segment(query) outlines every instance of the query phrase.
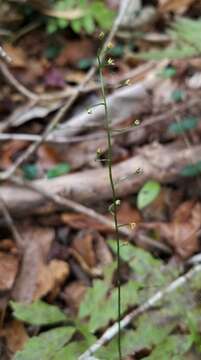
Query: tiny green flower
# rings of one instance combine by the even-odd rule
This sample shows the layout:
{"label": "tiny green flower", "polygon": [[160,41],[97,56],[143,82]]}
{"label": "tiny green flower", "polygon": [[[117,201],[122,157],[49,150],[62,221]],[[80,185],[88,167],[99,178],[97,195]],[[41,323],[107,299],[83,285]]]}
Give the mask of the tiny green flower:
{"label": "tiny green flower", "polygon": [[107,62],[108,64],[109,65],[114,66],[115,64],[114,60],[111,58],[109,58]]}
{"label": "tiny green flower", "polygon": [[124,84],[125,86],[129,86],[130,84],[130,79],[126,79],[128,80],[125,80]]}
{"label": "tiny green flower", "polygon": [[92,114],[92,109],[88,108],[87,111],[88,114]]}
{"label": "tiny green flower", "polygon": [[114,45],[112,44],[114,43],[110,42],[107,44],[107,48],[110,49],[112,49]]}
{"label": "tiny green flower", "polygon": [[139,124],[140,126],[140,121],[141,120],[137,119],[134,121],[134,125],[138,126]]}
{"label": "tiny green flower", "polygon": [[102,30],[99,34],[99,36],[98,36],[101,41],[104,37],[105,35],[105,34]]}

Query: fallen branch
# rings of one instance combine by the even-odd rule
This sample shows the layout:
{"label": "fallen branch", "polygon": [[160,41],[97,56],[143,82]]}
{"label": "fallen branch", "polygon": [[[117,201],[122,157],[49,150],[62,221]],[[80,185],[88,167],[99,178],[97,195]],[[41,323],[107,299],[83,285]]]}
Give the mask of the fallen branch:
{"label": "fallen branch", "polygon": [[[179,144],[173,144],[169,146],[164,146],[157,144],[151,144],[140,149],[137,155],[114,166],[114,177],[118,192],[119,197],[134,193],[138,190],[141,185],[148,179],[153,178],[157,180],[161,183],[169,183],[177,179],[183,167],[190,163],[193,155],[194,162],[201,160],[201,145],[195,146],[190,150],[185,148]],[[102,200],[111,199],[111,191],[108,180],[106,167],[100,169],[78,172],[56,178],[50,180],[46,179],[38,180],[31,183],[42,191],[48,191],[50,196],[60,195],[63,199],[68,198],[83,204],[95,202]],[[43,195],[22,187],[5,184],[0,187],[0,195],[4,200],[9,210],[14,214],[20,215],[29,213],[33,213],[41,206],[47,204]],[[136,174],[141,171],[140,175]]]}
{"label": "fallen branch", "polygon": [[[169,285],[163,289],[159,291],[149,299],[143,304],[136,309],[131,312],[122,319],[120,323],[120,328],[122,329],[129,325],[133,320],[141,314],[150,309],[154,306],[167,295],[178,289],[180,287],[187,283],[195,274],[201,271],[201,265],[197,265],[184,275],[179,277]],[[78,360],[87,360],[98,350],[115,336],[118,332],[118,323],[116,323],[109,328],[108,328],[97,342],[92,345],[87,351],[80,356]]]}
{"label": "fallen branch", "polygon": [[7,208],[7,206],[3,199],[0,196],[0,207],[3,215],[7,224],[7,225],[11,232],[15,241],[19,251],[21,251],[23,246],[23,239],[16,226]]}
{"label": "fallen branch", "polygon": [[22,95],[26,97],[30,100],[37,100],[39,99],[39,95],[36,94],[28,89],[15,78],[4,63],[0,62],[0,70],[3,75],[8,82],[9,83],[21,93]]}
{"label": "fallen branch", "polygon": [[[14,177],[12,179],[15,184],[22,186],[33,191],[37,194],[41,195],[46,199],[61,207],[70,209],[78,213],[86,215],[105,225],[110,229],[114,231],[114,223],[108,218],[98,213],[94,210],[88,207],[71,200],[64,198],[59,195],[54,195],[50,194],[47,190],[43,189],[42,190],[36,185],[23,180],[19,178]],[[171,254],[171,249],[165,244],[159,242],[147,237],[146,239],[139,239],[138,243],[158,250],[159,251],[167,254]],[[119,227],[119,233],[127,238],[133,238],[134,232],[125,227]]]}
{"label": "fallen branch", "polygon": [[[143,118],[143,120],[138,127],[129,126],[121,131],[116,132],[114,127],[113,137],[116,137],[128,134],[126,138],[127,143],[133,143],[137,144],[145,140],[148,136],[149,132],[154,130],[157,125],[157,132],[164,132],[164,129],[176,119],[188,110],[193,109],[192,115],[195,116],[195,111],[196,109],[196,114],[201,111],[200,102],[200,98],[198,97],[185,102],[165,111],[158,115],[153,115]],[[14,112],[7,120],[5,124],[1,122],[0,127],[0,141],[13,140],[32,142],[41,141],[42,136],[40,135],[23,133],[1,133],[3,131],[10,125],[15,127],[20,125],[29,120],[29,109],[27,106],[24,111],[22,110],[21,120],[17,121],[18,116],[18,112]],[[93,132],[89,134],[72,136],[65,135],[65,132],[68,128],[69,134],[72,129],[76,131],[73,125],[66,124],[64,134],[62,132],[59,136],[55,133],[50,134],[44,141],[55,144],[66,144],[92,141],[102,139],[106,137],[106,132],[104,131]],[[92,129],[94,130],[102,128],[99,123],[94,123],[94,118],[92,123],[86,123],[82,125],[82,129]],[[38,110],[33,109],[33,115],[37,117],[45,117],[48,110],[38,106]],[[55,110],[53,106],[49,111]],[[16,123],[12,123],[14,118]],[[119,123],[115,120],[115,124]],[[79,124],[78,129],[79,131]]]}

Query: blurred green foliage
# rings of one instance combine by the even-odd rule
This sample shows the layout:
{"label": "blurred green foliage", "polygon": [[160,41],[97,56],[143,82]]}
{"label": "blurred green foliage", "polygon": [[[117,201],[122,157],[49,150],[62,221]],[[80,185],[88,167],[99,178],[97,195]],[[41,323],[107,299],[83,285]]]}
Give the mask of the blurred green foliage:
{"label": "blurred green foliage", "polygon": [[[116,262],[114,261],[103,269],[102,279],[93,279],[90,287],[88,287],[80,306],[77,316],[72,319],[68,314],[64,314],[60,309],[55,306],[39,301],[29,305],[11,302],[14,317],[26,323],[36,327],[41,326],[39,335],[33,337],[28,340],[23,350],[14,355],[14,360],[75,360],[93,344],[110,323],[116,321],[118,316],[117,301],[117,289],[115,285],[115,276]],[[179,288],[169,295],[155,308],[135,319],[129,328],[122,330],[122,348],[124,356],[138,353],[146,349],[148,357],[142,358],[153,360],[185,359],[186,354],[194,345],[198,354],[200,353],[201,345],[200,327],[201,321],[201,312],[195,301],[195,294],[201,290],[200,274],[197,274],[186,287]],[[157,290],[161,289],[178,276],[178,269],[166,267],[162,261],[155,258],[147,251],[121,241],[121,263],[128,266],[129,275],[126,283],[122,284],[122,301],[121,308],[122,316],[127,313],[129,309],[134,308],[150,298]],[[117,340],[115,336],[107,345],[98,350],[96,355],[99,360],[118,360]],[[109,239],[109,245],[113,252],[116,253],[116,241]],[[180,325],[183,330],[180,332]]]}
{"label": "blurred green foliage", "polygon": [[81,10],[81,14],[71,20],[65,19],[65,16],[57,18],[52,17],[47,19],[47,29],[48,33],[53,33],[60,29],[64,29],[69,27],[76,33],[80,33],[83,31],[89,34],[91,34],[96,30],[96,26],[104,30],[108,30],[111,26],[114,18],[114,12],[105,5],[103,1],[98,0],[94,1],[82,0],[58,0],[54,2],[54,7],[55,11],[66,12],[70,14],[71,10],[77,9]]}

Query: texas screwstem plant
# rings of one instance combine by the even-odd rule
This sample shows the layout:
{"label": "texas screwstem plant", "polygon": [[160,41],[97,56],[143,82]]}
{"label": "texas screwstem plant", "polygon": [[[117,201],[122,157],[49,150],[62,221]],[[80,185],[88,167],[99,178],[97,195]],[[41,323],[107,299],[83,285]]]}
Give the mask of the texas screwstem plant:
{"label": "texas screwstem plant", "polygon": [[[115,183],[113,178],[112,165],[112,156],[113,152],[112,147],[112,125],[108,110],[104,80],[103,70],[105,63],[105,57],[107,49],[103,52],[100,51],[97,56],[98,63],[98,67],[101,89],[102,100],[102,104],[104,107],[104,123],[107,135],[108,150],[107,161],[109,179],[112,192],[112,203],[109,208],[114,220],[115,231],[117,247],[117,277],[118,299],[118,305],[117,303],[118,309],[118,348],[119,360],[122,360],[121,337],[121,329],[120,325],[121,317],[121,294],[120,271],[120,239],[118,225],[117,213],[117,209],[120,204],[120,200],[116,197]],[[112,59],[110,58],[107,65],[113,65],[114,63]]]}

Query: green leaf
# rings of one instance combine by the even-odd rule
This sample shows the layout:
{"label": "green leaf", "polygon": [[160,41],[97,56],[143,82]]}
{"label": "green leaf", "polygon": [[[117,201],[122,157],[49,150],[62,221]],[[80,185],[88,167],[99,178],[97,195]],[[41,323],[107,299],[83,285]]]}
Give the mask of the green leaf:
{"label": "green leaf", "polygon": [[82,70],[86,70],[90,68],[95,62],[94,58],[84,58],[80,60],[79,61],[77,65],[78,68]]}
{"label": "green leaf", "polygon": [[182,176],[189,177],[193,177],[197,176],[201,174],[201,161],[196,162],[198,163],[186,165],[182,170],[181,173]]}
{"label": "green leaf", "polygon": [[44,55],[48,60],[52,60],[56,58],[59,54],[61,51],[61,45],[57,44],[50,44],[44,51]]}
{"label": "green leaf", "polygon": [[71,25],[72,29],[75,33],[80,33],[82,28],[82,24],[81,19],[75,19],[71,21]]}
{"label": "green leaf", "polygon": [[81,304],[79,312],[79,317],[82,318],[94,313],[102,300],[106,295],[109,288],[109,284],[105,284],[104,281],[98,280],[97,280],[93,282],[93,287],[89,288],[85,295],[83,302]]}
{"label": "green leaf", "polygon": [[182,102],[180,101],[184,100],[184,95],[185,95],[183,91],[179,89],[177,89],[173,91],[171,95],[171,99],[175,102],[177,103],[178,102]]}
{"label": "green leaf", "polygon": [[145,183],[138,193],[137,198],[137,207],[140,209],[142,209],[147,206],[155,200],[159,194],[161,189],[160,185],[157,181],[151,180]]}
{"label": "green leaf", "polygon": [[22,166],[22,170],[24,175],[24,178],[28,180],[32,180],[36,178],[37,176],[37,171],[38,173],[37,166],[36,164],[26,164]]}
{"label": "green leaf", "polygon": [[68,21],[66,19],[62,18],[58,18],[57,21],[58,27],[61,29],[65,29],[68,25]]}
{"label": "green leaf", "polygon": [[170,335],[162,342],[152,351],[151,355],[143,359],[148,360],[156,360],[160,359],[167,360],[171,359],[178,360],[182,360],[184,359],[183,355],[189,350],[192,344],[192,342],[189,336]]}
{"label": "green leaf", "polygon": [[162,51],[151,51],[144,53],[137,54],[135,55],[138,59],[139,58],[146,60],[152,60],[159,61],[164,59],[168,59],[172,60],[177,59],[183,59],[189,57],[191,57],[197,54],[197,50],[192,46],[184,44],[181,48],[177,48],[173,47],[168,48]]}
{"label": "green leaf", "polygon": [[88,15],[84,17],[83,17],[82,21],[82,25],[84,29],[88,34],[92,34],[95,30],[95,24],[92,16],[90,14]]}
{"label": "green leaf", "polygon": [[113,57],[119,58],[123,56],[124,54],[124,46],[120,44],[119,45],[112,47],[108,52],[109,55]]}
{"label": "green leaf", "polygon": [[[171,281],[178,275],[173,268],[167,270],[164,266],[162,261],[158,259],[153,257],[150,253],[129,243],[124,246],[122,241],[120,244],[121,245],[120,256],[129,266],[133,271],[133,276],[136,282],[141,284],[141,286],[145,290],[140,292],[142,296],[142,301],[146,300],[148,296],[157,291],[155,290],[164,286]],[[109,245],[115,253],[117,252],[116,245],[116,241],[113,240],[109,240]]]}
{"label": "green leaf", "polygon": [[187,117],[177,123],[176,122],[171,124],[168,129],[168,131],[176,134],[180,134],[186,131],[196,128],[196,127],[198,123],[198,118],[192,116],[188,116],[190,117]]}
{"label": "green leaf", "polygon": [[64,313],[60,311],[60,310],[57,306],[51,305],[50,305],[40,300],[37,301],[31,304],[24,304],[11,301],[10,304],[14,312],[14,317],[20,320],[30,324],[38,326],[43,325],[50,325],[58,323],[66,320],[66,317]]}
{"label": "green leaf", "polygon": [[57,20],[53,18],[52,18],[48,20],[47,26],[47,30],[48,34],[52,34],[58,30],[58,27]]}
{"label": "green leaf", "polygon": [[137,57],[149,60],[153,60],[172,59],[180,59],[200,55],[201,51],[200,37],[201,27],[201,23],[200,18],[194,20],[182,17],[177,19],[172,25],[169,34],[172,38],[174,45],[164,50],[152,51],[146,53],[136,54]]}
{"label": "green leaf", "polygon": [[103,2],[99,1],[94,1],[91,3],[90,10],[90,11],[93,16],[101,28],[106,30],[110,28],[112,23],[114,19],[114,12],[109,9],[105,6]]}
{"label": "green leaf", "polygon": [[188,312],[187,313],[186,320],[188,328],[190,331],[190,336],[192,340],[192,341],[195,345],[198,352],[200,353],[201,351],[201,337],[199,327],[199,321],[198,313],[195,311],[190,311]]}
{"label": "green leaf", "polygon": [[[160,327],[154,324],[152,320],[148,316],[144,316],[139,320],[139,325],[135,331],[131,330],[127,330],[126,332],[122,332],[122,352],[124,357],[134,353],[134,352],[139,351],[145,348],[151,349],[154,345],[160,344],[167,336],[171,330],[173,326],[167,326]],[[117,343],[118,339],[116,338],[111,341],[109,345],[97,352],[97,355],[100,360],[118,360]],[[163,360],[163,357],[157,359]]]}
{"label": "green leaf", "polygon": [[16,353],[13,360],[60,360],[56,356],[57,352],[70,340],[75,330],[73,327],[59,327],[61,328],[54,329],[46,332],[36,337],[33,337],[27,341],[23,350]]}
{"label": "green leaf", "polygon": [[171,66],[169,67],[167,67],[162,70],[159,75],[163,78],[168,79],[166,78],[171,78],[175,76],[177,72],[175,68]]}
{"label": "green leaf", "polygon": [[61,163],[52,168],[47,171],[47,177],[48,179],[57,177],[63,175],[67,173],[71,170],[71,166],[67,163]]}

